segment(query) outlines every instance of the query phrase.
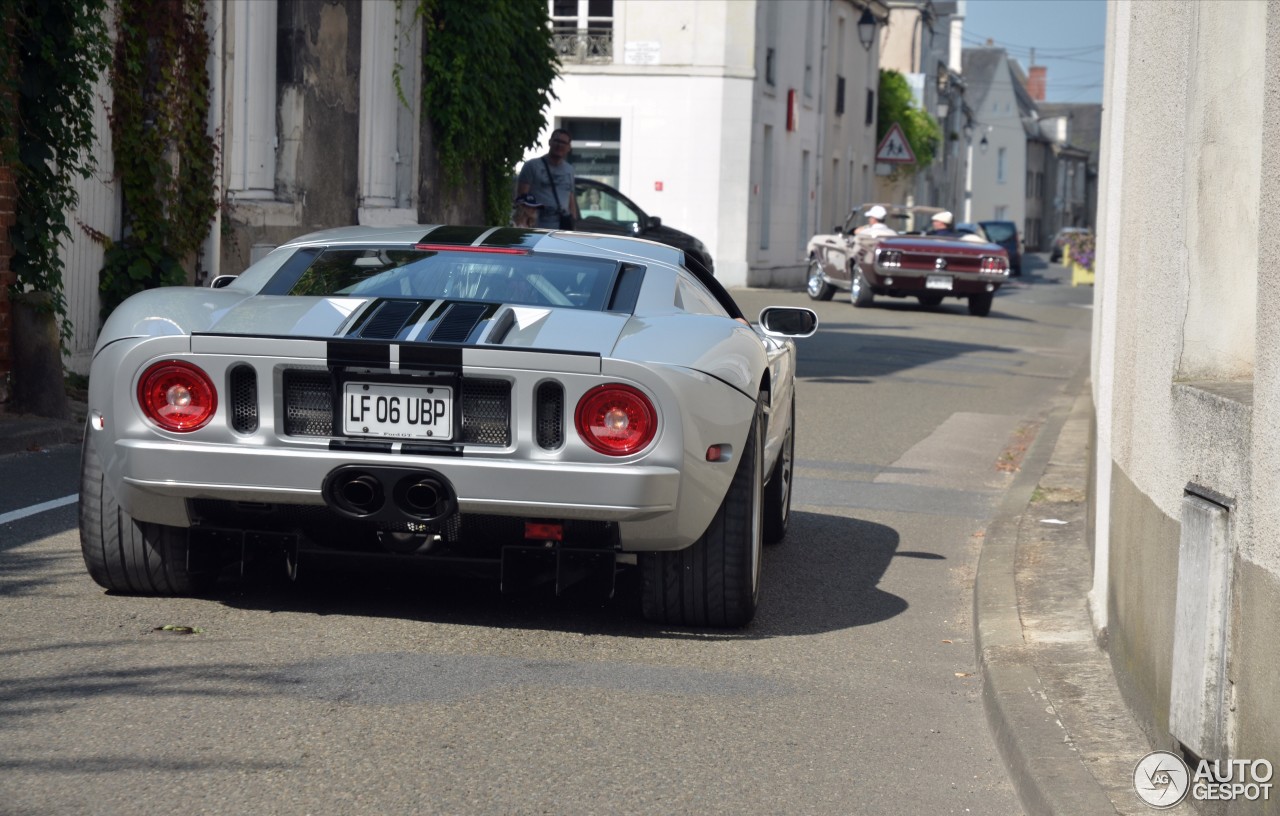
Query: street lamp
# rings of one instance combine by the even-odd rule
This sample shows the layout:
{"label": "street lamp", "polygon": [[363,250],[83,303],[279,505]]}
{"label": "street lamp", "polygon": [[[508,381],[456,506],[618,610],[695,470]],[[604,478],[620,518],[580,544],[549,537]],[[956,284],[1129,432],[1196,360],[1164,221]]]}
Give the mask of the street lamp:
{"label": "street lamp", "polygon": [[869,51],[874,40],[877,24],[876,20],[870,9],[865,7],[857,24],[858,34],[859,40],[864,48]]}
{"label": "street lamp", "polygon": [[989,143],[985,133],[979,143],[979,147],[982,153],[984,154],[988,151]]}

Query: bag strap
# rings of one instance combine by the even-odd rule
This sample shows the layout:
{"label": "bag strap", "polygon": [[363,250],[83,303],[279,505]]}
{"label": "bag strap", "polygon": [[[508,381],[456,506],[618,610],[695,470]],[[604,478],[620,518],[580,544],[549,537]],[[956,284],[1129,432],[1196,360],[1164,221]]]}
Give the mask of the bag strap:
{"label": "bag strap", "polygon": [[557,212],[561,213],[565,212],[559,201],[558,194],[555,181],[550,169],[549,165],[545,156],[543,156],[541,160],[547,173],[550,187],[553,193],[557,209]]}

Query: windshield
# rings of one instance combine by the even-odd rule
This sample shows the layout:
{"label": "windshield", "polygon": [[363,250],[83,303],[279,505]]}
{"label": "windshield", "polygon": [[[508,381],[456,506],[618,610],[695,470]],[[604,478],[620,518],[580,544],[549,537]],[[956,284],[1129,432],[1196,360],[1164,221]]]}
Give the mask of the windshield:
{"label": "windshield", "polygon": [[1016,229],[1012,223],[1008,222],[983,222],[982,225],[987,235],[989,241],[997,243],[1012,240],[1016,237]]}
{"label": "windshield", "polygon": [[603,311],[617,273],[617,264],[611,260],[560,256],[462,251],[443,251],[419,248],[340,247],[320,251],[289,289],[288,295],[313,296],[392,297],[422,299],[468,299],[517,304],[573,308]]}

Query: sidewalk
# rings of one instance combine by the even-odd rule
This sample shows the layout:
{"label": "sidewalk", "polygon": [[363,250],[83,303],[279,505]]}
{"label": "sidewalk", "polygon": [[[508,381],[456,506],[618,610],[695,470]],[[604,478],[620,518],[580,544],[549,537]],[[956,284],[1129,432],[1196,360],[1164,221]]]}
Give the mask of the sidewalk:
{"label": "sidewalk", "polygon": [[[1002,757],[1028,814],[1148,814],[1153,812],[1134,792],[1132,776],[1135,765],[1151,748],[1120,696],[1108,655],[1096,646],[1086,598],[1092,583],[1092,565],[1086,537],[1086,492],[1091,401],[1086,390],[1072,403],[1066,400],[1051,412],[985,537],[975,587],[976,642],[987,716]],[[1185,803],[1167,812],[1192,813]]]}
{"label": "sidewalk", "polygon": [[10,413],[0,408],[0,456],[30,451],[39,451],[58,444],[78,444],[83,438],[87,409],[84,403],[73,400],[71,404],[72,420],[58,420],[30,415]]}

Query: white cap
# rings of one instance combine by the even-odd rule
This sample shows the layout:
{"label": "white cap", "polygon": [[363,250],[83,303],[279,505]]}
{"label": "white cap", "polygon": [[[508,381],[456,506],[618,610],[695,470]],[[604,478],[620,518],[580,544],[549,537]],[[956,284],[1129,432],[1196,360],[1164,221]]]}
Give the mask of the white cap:
{"label": "white cap", "polygon": [[885,218],[887,214],[885,208],[879,205],[873,205],[866,213],[866,217],[871,218],[875,218],[881,220]]}
{"label": "white cap", "polygon": [[933,215],[931,220],[947,225],[951,225],[953,222],[953,216],[951,212],[947,211],[943,211]]}

